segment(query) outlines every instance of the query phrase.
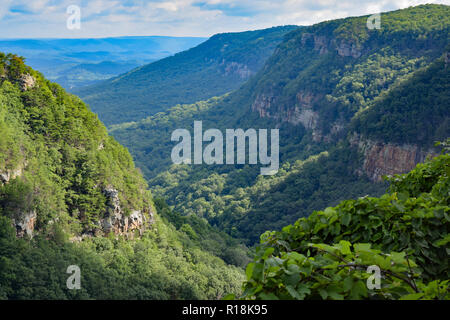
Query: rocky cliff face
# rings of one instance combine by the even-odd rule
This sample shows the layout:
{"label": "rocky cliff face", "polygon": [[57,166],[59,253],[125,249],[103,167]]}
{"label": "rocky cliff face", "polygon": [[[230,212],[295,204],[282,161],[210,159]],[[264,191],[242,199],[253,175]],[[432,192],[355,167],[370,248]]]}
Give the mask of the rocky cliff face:
{"label": "rocky cliff face", "polygon": [[[154,213],[150,207],[147,212],[142,212],[138,210],[134,210],[127,217],[120,206],[119,192],[112,187],[108,187],[103,191],[107,198],[107,209],[103,218],[97,224],[99,228],[95,233],[97,235],[105,235],[112,232],[116,235],[122,235],[133,238],[136,232],[140,235],[154,223]],[[15,225],[17,238],[27,236],[31,238],[34,234],[36,225],[37,217],[36,211],[32,210],[28,212],[19,212],[15,214],[11,224]],[[22,175],[23,169],[23,165],[13,170],[6,170],[0,173],[0,184],[4,184]],[[90,236],[86,234],[71,239],[77,241],[81,240],[84,236]]]}
{"label": "rocky cliff face", "polygon": [[240,63],[232,61],[230,62],[223,60],[221,64],[222,67],[223,65],[224,70],[225,71],[223,71],[226,76],[234,74],[238,75],[240,79],[245,80],[249,78],[255,72],[252,72],[247,65]]}
{"label": "rocky cliff face", "polygon": [[316,96],[309,92],[299,92],[296,97],[297,103],[293,107],[286,110],[280,110],[276,107],[277,97],[272,94],[259,94],[252,105],[252,110],[259,113],[260,117],[267,117],[276,119],[283,122],[288,122],[296,125],[301,124],[308,129],[315,129],[317,124],[318,114],[313,109],[313,102],[316,98]]}
{"label": "rocky cliff face", "polygon": [[296,103],[293,107],[286,110],[281,110],[276,107],[277,103],[277,97],[271,94],[259,94],[252,105],[252,111],[257,112],[261,118],[262,117],[272,118],[282,122],[287,122],[296,125],[301,125],[312,131],[312,137],[315,142],[323,142],[330,143],[345,127],[346,123],[339,119],[330,124],[330,129],[328,134],[323,134],[318,126],[319,118],[319,114],[313,108],[314,103],[320,100],[320,97],[310,92],[301,91],[296,94]]}
{"label": "rocky cliff face", "polygon": [[36,86],[36,79],[32,76],[29,74],[22,74],[20,78],[20,86],[22,91],[25,91]]}
{"label": "rocky cliff face", "polygon": [[35,211],[33,209],[33,211],[22,213],[16,218],[12,220],[14,227],[15,225],[16,231],[16,236],[19,237],[24,237],[25,235],[31,238],[33,237],[33,233],[35,229],[37,216]]}
{"label": "rocky cliff face", "polygon": [[337,40],[333,38],[321,35],[318,35],[310,33],[304,33],[302,36],[301,42],[303,46],[311,46],[316,51],[320,54],[324,54],[330,52],[337,52],[337,54],[343,57],[348,57],[359,58],[362,54],[363,48],[354,42],[350,40],[346,40],[342,39]]}
{"label": "rocky cliff face", "polygon": [[405,173],[413,169],[417,164],[425,161],[428,156],[434,157],[438,154],[433,150],[424,150],[415,145],[406,144],[400,145],[379,142],[363,139],[355,134],[350,140],[351,144],[359,149],[363,153],[364,157],[363,167],[357,171],[358,173],[367,175],[372,181],[381,181],[383,175],[391,175]]}
{"label": "rocky cliff face", "polygon": [[[278,96],[272,92],[264,92],[257,95],[252,105],[252,110],[258,113],[260,117],[267,117],[275,119],[281,122],[288,122],[295,125],[301,124],[307,129],[312,129],[314,141],[324,141],[328,142],[332,140],[332,136],[339,132],[343,128],[344,124],[339,121],[330,125],[331,131],[329,135],[323,135],[318,128],[319,115],[314,109],[314,105],[320,102],[324,97],[314,92],[306,91],[300,91],[296,94],[295,101],[291,106],[285,106],[281,109],[278,105]],[[323,35],[318,35],[311,33],[302,33],[301,46],[310,48],[315,51],[320,55],[333,52],[340,56],[358,58],[362,55],[363,48],[350,40],[336,39]]]}
{"label": "rocky cliff face", "polygon": [[136,210],[132,211],[130,215],[126,216],[122,209],[120,204],[119,193],[117,190],[110,186],[110,187],[105,188],[104,192],[108,200],[108,206],[107,211],[103,219],[98,222],[100,229],[103,234],[113,233],[116,235],[124,235],[128,237],[133,237],[136,230],[141,236],[145,229],[151,226],[154,221],[154,214],[151,208],[148,209],[148,216],[143,212]]}
{"label": "rocky cliff face", "polygon": [[0,183],[7,183],[11,180],[14,179],[22,174],[23,168],[23,166],[20,166],[14,169],[9,169],[2,171],[0,171]]}
{"label": "rocky cliff face", "polygon": [[[36,211],[32,210],[27,212],[16,212],[13,217],[12,222],[16,229],[16,234],[18,237],[22,237],[26,236],[33,237],[33,233],[35,228],[37,216]],[[3,171],[0,171],[0,185],[9,183],[12,180],[22,175],[26,162],[13,169],[7,169]]]}

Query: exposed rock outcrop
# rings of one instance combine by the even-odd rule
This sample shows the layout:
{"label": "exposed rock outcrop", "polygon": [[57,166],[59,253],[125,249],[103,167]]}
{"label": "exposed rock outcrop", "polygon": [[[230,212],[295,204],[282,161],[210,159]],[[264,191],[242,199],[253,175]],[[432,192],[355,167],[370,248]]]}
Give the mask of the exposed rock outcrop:
{"label": "exposed rock outcrop", "polygon": [[281,110],[276,107],[276,96],[262,94],[257,97],[252,105],[252,110],[258,112],[260,117],[272,118],[284,122],[288,122],[295,125],[301,124],[306,128],[315,131],[317,127],[318,113],[313,110],[313,103],[316,98],[311,92],[302,92],[297,93],[296,98],[297,102],[294,107],[285,110]]}
{"label": "exposed rock outcrop", "polygon": [[0,172],[0,183],[7,183],[11,180],[14,179],[22,174],[23,168],[21,167],[17,167],[19,168],[8,170],[7,170]]}
{"label": "exposed rock outcrop", "polygon": [[297,101],[301,108],[306,109],[312,109],[313,105],[313,101],[315,97],[314,93],[302,91],[298,93],[297,93],[296,97]]}
{"label": "exposed rock outcrop", "polygon": [[[321,97],[313,92],[301,91],[296,94],[296,101],[290,106],[277,106],[277,95],[270,92],[266,92],[258,94],[252,105],[252,110],[258,112],[259,116],[276,119],[282,122],[288,122],[295,125],[301,124],[306,128],[312,130],[313,138],[316,142],[321,141],[330,142],[336,134],[342,130],[344,126],[340,121],[333,124],[329,134],[325,135],[318,129],[319,115],[314,109],[314,104],[320,101]],[[343,39],[339,40],[322,35],[310,33],[302,33],[301,45],[312,49],[320,54],[324,54],[330,52],[336,52],[339,56],[358,58],[362,55],[362,47],[351,41]]]}
{"label": "exposed rock outcrop", "polygon": [[[16,212],[12,221],[13,226],[16,228],[16,237],[23,237],[26,235],[33,238],[33,232],[35,228],[37,216],[36,211],[32,210],[28,212]],[[14,169],[8,169],[0,172],[0,184],[5,184],[16,178],[21,176],[26,165],[26,161]]]}
{"label": "exposed rock outcrop", "polygon": [[126,216],[121,207],[118,190],[111,187],[105,188],[104,192],[108,200],[108,206],[107,211],[103,219],[100,220],[98,224],[104,234],[113,233],[116,235],[123,235],[133,237],[135,231],[138,231],[141,236],[143,231],[149,227],[153,222],[153,213],[151,209],[148,210],[148,216],[144,213],[138,210],[132,211],[130,215]]}
{"label": "exposed rock outcrop", "polygon": [[[154,215],[152,208],[148,208],[148,212],[143,212],[139,210],[133,210],[127,217],[120,206],[119,193],[116,189],[111,187],[105,189],[104,192],[107,197],[108,205],[107,210],[104,216],[97,224],[99,228],[95,233],[84,233],[80,235],[72,237],[70,240],[74,242],[82,241],[83,238],[95,235],[105,235],[111,233],[118,235],[122,235],[132,239],[137,231],[140,235],[154,223]],[[12,221],[13,226],[16,228],[16,237],[22,237],[26,236],[33,237],[36,225],[37,217],[36,211],[33,210],[29,212],[16,214]],[[48,222],[52,223],[53,221]]]}
{"label": "exposed rock outcrop", "polygon": [[332,123],[329,131],[327,134],[323,134],[323,132],[317,128],[313,129],[312,135],[313,141],[317,142],[321,142],[330,143],[330,142],[338,140],[339,138],[340,133],[344,130],[345,126],[345,125],[344,121],[340,120],[338,120],[333,123]]}
{"label": "exposed rock outcrop", "polygon": [[315,34],[314,39],[314,50],[319,51],[319,54],[323,54],[328,53],[328,39],[324,36],[316,36]]}
{"label": "exposed rock outcrop", "polygon": [[359,58],[362,54],[362,49],[354,43],[347,41],[341,40],[339,44],[336,45],[336,48],[339,55],[344,57],[348,57]]}
{"label": "exposed rock outcrop", "polygon": [[385,143],[362,139],[357,135],[355,134],[350,141],[352,145],[357,146],[360,151],[364,153],[364,159],[363,168],[358,172],[365,174],[373,181],[381,181],[383,175],[391,175],[405,173],[413,169],[417,164],[425,161],[428,156],[433,157],[439,155],[433,150],[424,150],[415,145],[407,144],[399,145],[391,143]]}
{"label": "exposed rock outcrop", "polygon": [[25,91],[36,86],[36,81],[34,77],[29,74],[22,74],[20,78],[20,82],[21,90],[24,91]]}
{"label": "exposed rock outcrop", "polygon": [[37,216],[35,211],[34,210],[27,213],[23,214],[22,214],[17,218],[13,219],[13,225],[15,226],[16,230],[16,236],[19,237],[23,237],[26,235],[30,237],[33,237],[33,232],[35,228]]}
{"label": "exposed rock outcrop", "polygon": [[273,115],[271,115],[270,110],[274,104],[275,98],[274,96],[269,94],[270,95],[260,94],[262,95],[258,95],[252,105],[252,111],[254,111],[258,112],[259,116],[263,118],[264,117],[273,117]]}
{"label": "exposed rock outcrop", "polygon": [[296,125],[301,123],[305,128],[310,129],[315,129],[317,124],[318,114],[312,110],[310,109],[304,109],[296,107],[297,108],[291,109],[293,110],[288,111],[286,117],[283,117],[282,120],[288,122],[292,123]]}
{"label": "exposed rock outcrop", "polygon": [[310,33],[303,33],[301,41],[302,46],[306,46],[311,47],[320,54],[324,54],[330,51],[335,51],[339,55],[344,57],[348,57],[359,58],[362,54],[362,48],[355,43],[350,40],[346,40],[342,39],[337,41],[335,39],[322,35],[318,35]]}
{"label": "exposed rock outcrop", "polygon": [[329,42],[330,42],[328,38],[324,36],[317,35],[310,33],[304,33],[301,40],[302,46],[308,46],[313,47],[314,50],[319,52],[319,54],[324,54],[328,52],[329,50]]}
{"label": "exposed rock outcrop", "polygon": [[236,62],[230,62],[222,61],[222,66],[223,64],[225,68],[224,71],[225,75],[237,74],[241,79],[248,79],[253,73],[249,68],[247,65]]}

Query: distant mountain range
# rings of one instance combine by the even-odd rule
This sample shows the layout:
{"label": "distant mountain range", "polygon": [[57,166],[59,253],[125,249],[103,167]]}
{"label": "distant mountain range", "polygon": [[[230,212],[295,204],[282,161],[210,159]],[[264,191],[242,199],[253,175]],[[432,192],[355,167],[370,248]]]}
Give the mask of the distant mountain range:
{"label": "distant mountain range", "polygon": [[91,39],[0,39],[0,51],[17,54],[26,58],[27,64],[40,71],[49,79],[58,83],[67,89],[93,84],[100,80],[104,80],[128,71],[143,64],[149,63],[188,49],[197,45],[207,38],[194,37],[142,36],[144,37],[119,37]]}

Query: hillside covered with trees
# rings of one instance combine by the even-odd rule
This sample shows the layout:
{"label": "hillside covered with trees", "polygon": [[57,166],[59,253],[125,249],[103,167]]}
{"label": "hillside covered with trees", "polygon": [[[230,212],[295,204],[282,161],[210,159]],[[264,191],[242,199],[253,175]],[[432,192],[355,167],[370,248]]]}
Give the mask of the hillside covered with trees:
{"label": "hillside covered with trees", "polygon": [[[229,94],[188,105],[180,105],[137,122],[111,126],[111,133],[129,149],[157,197],[162,197],[179,212],[186,215],[198,215],[232,235],[252,243],[257,242],[261,233],[295,222],[299,218],[345,199],[368,195],[377,196],[383,194],[385,183],[373,181],[368,171],[375,172],[381,168],[367,168],[371,156],[383,157],[383,153],[365,154],[364,148],[373,150],[366,146],[379,145],[379,149],[391,147],[400,152],[404,152],[416,163],[419,154],[438,153],[433,142],[445,140],[449,135],[449,72],[448,63],[449,7],[442,5],[425,5],[382,14],[383,28],[379,30],[369,30],[364,26],[368,17],[358,17],[324,22],[310,27],[299,28],[289,33],[261,70],[239,89]],[[217,128],[223,131],[227,128],[280,128],[280,169],[277,175],[270,177],[260,177],[258,166],[252,165],[172,165],[170,135],[177,128],[185,128],[192,131],[193,121],[203,121],[203,128]],[[413,156],[411,148],[417,148]],[[406,160],[396,159],[393,163]]]}
{"label": "hillside covered with trees", "polygon": [[[197,46],[191,49],[143,66],[94,86],[74,90],[100,117],[106,125],[139,120],[167,109],[179,103],[192,103],[218,95],[224,94],[237,88],[262,67],[286,34],[297,26],[285,26],[253,31],[218,34]],[[122,111],[124,105],[128,106],[126,112]]]}
{"label": "hillside covered with trees", "polygon": [[[25,65],[21,57],[0,53],[0,299],[217,299],[230,290],[238,293],[243,275],[241,267],[248,261],[247,250],[232,239],[194,218],[179,218],[160,202],[154,203],[145,181],[134,164],[128,151],[107,134],[106,128],[79,98],[65,92],[59,85],[49,82],[38,72]],[[81,289],[72,291],[66,287],[67,267],[75,264],[81,268]],[[223,256],[227,263],[217,256]]]}

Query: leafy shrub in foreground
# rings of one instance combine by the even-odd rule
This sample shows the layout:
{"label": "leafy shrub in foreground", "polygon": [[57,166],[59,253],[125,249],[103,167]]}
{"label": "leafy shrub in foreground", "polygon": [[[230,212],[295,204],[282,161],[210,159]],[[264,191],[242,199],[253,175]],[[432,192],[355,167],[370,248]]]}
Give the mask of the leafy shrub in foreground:
{"label": "leafy shrub in foreground", "polygon": [[[391,183],[390,192],[379,198],[366,197],[341,202],[338,206],[313,213],[307,218],[301,218],[293,225],[287,226],[278,232],[267,232],[261,236],[261,244],[257,251],[254,261],[247,266],[247,280],[244,284],[243,299],[355,299],[370,298],[393,299],[450,299],[449,288],[448,242],[450,186],[450,154],[443,154],[424,164],[420,164],[408,174],[400,175],[390,178]],[[381,272],[381,288],[377,290],[368,290],[365,282],[372,274],[367,272],[367,267],[377,265]]]}

